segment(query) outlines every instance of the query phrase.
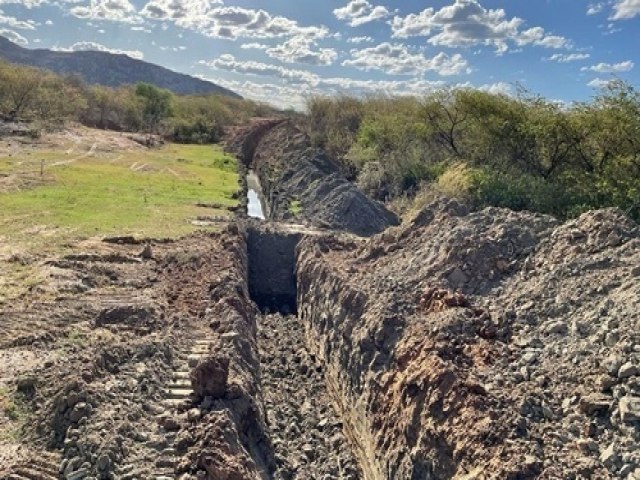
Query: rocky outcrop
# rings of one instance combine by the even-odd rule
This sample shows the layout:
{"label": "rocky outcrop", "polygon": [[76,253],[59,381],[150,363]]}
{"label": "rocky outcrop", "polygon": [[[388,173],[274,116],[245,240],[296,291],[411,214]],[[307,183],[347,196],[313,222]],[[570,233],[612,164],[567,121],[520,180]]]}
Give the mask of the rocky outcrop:
{"label": "rocky outcrop", "polygon": [[470,214],[459,204],[447,202],[427,207],[408,224],[382,233],[361,245],[337,238],[305,239],[299,247],[298,276],[298,310],[307,328],[308,344],[325,363],[327,379],[343,411],[345,423],[367,479],[494,478],[623,478],[640,468],[637,440],[637,401],[640,389],[638,345],[640,341],[640,229],[617,210],[591,212],[563,225],[548,217],[493,208]]}

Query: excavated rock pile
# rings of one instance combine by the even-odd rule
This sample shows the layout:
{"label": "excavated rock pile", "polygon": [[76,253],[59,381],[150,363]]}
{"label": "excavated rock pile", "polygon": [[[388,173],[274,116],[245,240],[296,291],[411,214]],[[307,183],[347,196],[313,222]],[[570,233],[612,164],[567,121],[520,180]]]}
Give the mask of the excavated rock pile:
{"label": "excavated rock pile", "polygon": [[492,208],[473,213],[455,202],[442,201],[427,207],[408,223],[388,230],[362,244],[340,238],[305,239],[298,249],[298,310],[307,330],[307,344],[324,364],[328,383],[341,404],[346,427],[367,479],[490,478],[516,479],[527,478],[640,478],[640,228],[616,209],[594,211],[562,225],[551,217]]}
{"label": "excavated rock pile", "polygon": [[398,224],[398,219],[382,205],[370,199],[342,175],[339,165],[326,156],[322,151],[312,147],[309,138],[290,121],[274,120],[262,120],[247,128],[238,130],[227,140],[227,148],[257,173],[266,199],[271,220],[288,220],[294,218],[317,227],[346,231],[365,237],[382,231],[389,226]]}

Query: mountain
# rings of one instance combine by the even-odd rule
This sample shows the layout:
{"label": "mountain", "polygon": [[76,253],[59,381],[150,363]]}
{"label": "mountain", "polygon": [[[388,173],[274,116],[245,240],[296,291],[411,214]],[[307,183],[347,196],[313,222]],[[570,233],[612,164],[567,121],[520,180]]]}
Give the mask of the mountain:
{"label": "mountain", "polygon": [[63,52],[44,49],[27,49],[19,46],[4,37],[0,36],[0,57],[12,63],[22,64],[47,69],[62,75],[76,74],[82,77],[88,84],[98,84],[113,87],[141,82],[146,82],[172,91],[177,94],[208,94],[212,93],[241,98],[237,93],[210,82],[172,71],[160,66],[132,58],[125,55],[96,51]]}

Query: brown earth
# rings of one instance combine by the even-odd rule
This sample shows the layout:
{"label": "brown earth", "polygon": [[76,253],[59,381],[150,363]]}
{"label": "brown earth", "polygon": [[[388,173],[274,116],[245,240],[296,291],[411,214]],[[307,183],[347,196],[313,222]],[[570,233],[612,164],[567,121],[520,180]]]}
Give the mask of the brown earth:
{"label": "brown earth", "polygon": [[487,478],[640,478],[640,266],[640,228],[615,209],[591,212],[563,225],[549,217],[492,208],[474,214],[452,201],[427,206],[412,222],[385,232],[362,245],[337,239],[305,240],[300,249],[298,265],[298,310],[306,326],[310,350],[324,361],[328,381],[344,409],[344,419],[368,479]]}

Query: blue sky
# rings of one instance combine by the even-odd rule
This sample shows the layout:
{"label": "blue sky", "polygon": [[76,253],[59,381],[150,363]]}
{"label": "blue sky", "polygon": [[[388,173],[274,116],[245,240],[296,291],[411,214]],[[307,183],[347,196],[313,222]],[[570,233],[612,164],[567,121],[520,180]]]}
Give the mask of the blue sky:
{"label": "blue sky", "polygon": [[423,94],[445,85],[467,85],[499,92],[513,92],[517,83],[548,98],[567,102],[587,100],[599,86],[616,77],[640,86],[640,0],[611,0],[590,2],[578,0],[497,1],[493,0],[326,0],[0,0],[0,33],[28,48],[52,48],[62,50],[98,49],[121,52],[182,72],[209,79],[248,97],[286,107],[302,108],[306,97],[315,93],[347,93],[360,95],[381,92],[393,94]]}

